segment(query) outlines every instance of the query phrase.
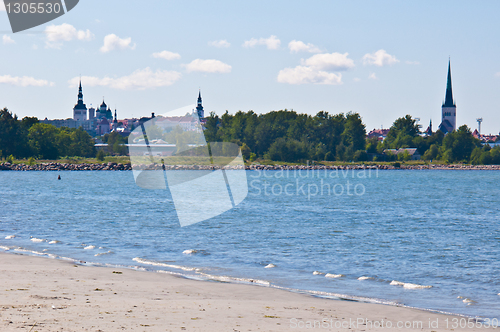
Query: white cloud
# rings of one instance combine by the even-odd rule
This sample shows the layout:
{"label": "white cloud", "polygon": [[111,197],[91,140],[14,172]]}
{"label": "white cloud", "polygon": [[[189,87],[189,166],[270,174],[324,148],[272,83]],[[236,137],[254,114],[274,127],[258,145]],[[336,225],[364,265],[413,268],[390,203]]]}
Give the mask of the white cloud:
{"label": "white cloud", "polygon": [[229,48],[231,44],[226,40],[215,40],[217,41],[212,41],[207,44],[210,46],[211,46],[219,48]]}
{"label": "white cloud", "polygon": [[331,53],[317,54],[305,60],[301,60],[302,65],[316,68],[320,70],[341,71],[350,69],[354,67],[354,61],[348,58],[348,53],[342,54],[334,52],[336,53]]}
{"label": "white cloud", "polygon": [[62,46],[62,42],[76,40],[89,41],[93,39],[94,35],[87,29],[86,31],[78,30],[70,24],[64,23],[60,25],[51,25],[45,28],[46,38],[46,47],[51,48],[59,48]]}
{"label": "white cloud", "polygon": [[378,79],[375,73],[371,73],[368,77],[370,79],[374,80],[378,80]]}
{"label": "white cloud", "polygon": [[7,35],[3,35],[3,44],[14,44],[15,42],[11,37]]}
{"label": "white cloud", "polygon": [[25,76],[21,77],[14,77],[10,75],[2,75],[4,76],[0,76],[0,83],[9,84],[22,87],[33,86],[41,87],[46,86],[54,86],[55,84],[46,80],[40,79],[36,79],[32,77]]}
{"label": "white cloud", "polygon": [[282,83],[295,84],[323,84],[338,85],[342,84],[342,78],[341,74],[330,73],[325,71],[317,70],[316,68],[303,66],[298,66],[294,68],[286,68],[280,71],[277,78],[278,82]]}
{"label": "white cloud", "polygon": [[405,61],[406,64],[413,65],[420,65],[420,62],[418,61]]}
{"label": "white cloud", "polygon": [[318,47],[310,43],[306,44],[301,41],[293,40],[288,44],[288,48],[289,48],[291,53],[305,52],[314,53],[320,53],[321,51]]}
{"label": "white cloud", "polygon": [[292,84],[321,84],[338,85],[343,84],[342,79],[342,75],[339,73],[333,73],[332,71],[336,72],[350,69],[354,67],[354,61],[348,58],[348,53],[341,54],[339,53],[325,53],[311,56],[310,58],[301,60],[301,65],[294,68],[285,68],[278,73],[278,82]]}
{"label": "white cloud", "polygon": [[352,80],[355,82],[360,82],[361,80],[361,79],[356,77]]}
{"label": "white cloud", "polygon": [[368,65],[375,65],[380,67],[386,65],[391,65],[395,63],[398,63],[399,61],[395,56],[388,54],[385,50],[381,49],[371,54],[364,54],[363,59],[363,64]]}
{"label": "white cloud", "polygon": [[112,51],[116,49],[123,50],[129,49],[134,50],[136,46],[135,42],[132,46],[132,41],[131,37],[127,38],[120,38],[116,35],[114,34],[110,34],[104,37],[104,44],[100,49],[101,53],[106,53]]}
{"label": "white cloud", "polygon": [[222,62],[218,60],[212,59],[203,60],[201,59],[194,59],[191,63],[183,65],[188,72],[194,72],[217,73],[227,73],[231,72],[232,67],[229,65]]}
{"label": "white cloud", "polygon": [[164,51],[160,52],[157,52],[153,53],[153,57],[156,58],[161,58],[167,60],[174,60],[179,59],[181,58],[180,54],[168,51]]}
{"label": "white cloud", "polygon": [[495,76],[500,78],[500,72],[497,72],[495,75]]}
{"label": "white cloud", "polygon": [[[82,82],[87,86],[102,86],[122,90],[145,90],[145,89],[162,87],[171,85],[181,78],[181,73],[174,71],[166,71],[158,70],[154,73],[149,67],[144,69],[135,71],[130,75],[117,78],[112,78],[107,76],[102,78],[89,76],[85,76],[81,77]],[[80,77],[75,77],[69,81],[70,87],[77,87],[80,79]]]}
{"label": "white cloud", "polygon": [[275,35],[272,35],[268,38],[259,38],[261,39],[252,38],[249,40],[244,42],[243,47],[248,48],[254,47],[257,45],[265,45],[268,49],[272,50],[276,50],[279,49],[281,42]]}

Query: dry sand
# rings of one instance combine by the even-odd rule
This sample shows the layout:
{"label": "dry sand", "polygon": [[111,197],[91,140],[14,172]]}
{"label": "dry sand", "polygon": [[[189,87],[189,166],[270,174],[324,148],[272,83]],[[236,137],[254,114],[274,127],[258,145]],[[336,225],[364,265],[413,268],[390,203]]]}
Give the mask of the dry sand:
{"label": "dry sand", "polygon": [[[441,315],[409,308],[345,301],[328,300],[266,287],[192,280],[161,273],[145,272],[123,269],[81,266],[66,261],[12,254],[0,253],[0,331],[202,331],[435,331],[474,331],[478,328],[453,328],[453,320],[461,317]],[[422,323],[414,328],[396,328],[398,323],[412,325]],[[429,322],[439,323],[439,327],[429,326]],[[387,327],[389,321],[393,328]]]}

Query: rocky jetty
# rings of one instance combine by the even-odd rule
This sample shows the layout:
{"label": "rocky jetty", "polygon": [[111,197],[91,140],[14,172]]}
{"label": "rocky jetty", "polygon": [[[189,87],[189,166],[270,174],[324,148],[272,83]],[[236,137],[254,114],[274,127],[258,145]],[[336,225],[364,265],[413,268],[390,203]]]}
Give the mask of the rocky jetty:
{"label": "rocky jetty", "polygon": [[[500,165],[465,165],[461,164],[443,165],[437,165],[433,164],[427,165],[408,165],[402,164],[398,166],[397,164],[366,165],[361,164],[357,165],[326,166],[324,165],[269,165],[253,164],[245,167],[246,170],[273,170],[277,171],[288,170],[373,170],[452,170],[500,170]],[[92,164],[46,163],[31,165],[4,163],[0,163],[0,171],[98,171],[128,171],[133,169],[138,170],[159,170],[163,169],[163,165],[159,164],[144,165],[136,165],[116,163],[108,162],[110,163]],[[166,165],[165,170],[214,170],[221,169],[221,166],[213,165]],[[230,165],[222,167],[227,170],[234,169],[243,169],[242,165],[233,166]]]}
{"label": "rocky jetty", "polygon": [[0,170],[23,171],[88,171],[107,170],[111,171],[130,170],[132,169],[130,164],[120,164],[109,162],[110,163],[94,164],[87,164],[53,163],[45,163],[30,165],[20,164],[16,164],[4,163],[0,164]]}

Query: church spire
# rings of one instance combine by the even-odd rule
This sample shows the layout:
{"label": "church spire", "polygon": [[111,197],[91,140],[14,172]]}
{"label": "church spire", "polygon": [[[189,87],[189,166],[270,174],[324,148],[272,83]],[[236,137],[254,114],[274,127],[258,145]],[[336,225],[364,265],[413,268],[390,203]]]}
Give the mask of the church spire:
{"label": "church spire", "polygon": [[446,92],[445,101],[443,105],[445,107],[451,107],[455,106],[453,99],[452,89],[451,70],[451,61],[449,60],[448,72],[447,81],[447,85]]}

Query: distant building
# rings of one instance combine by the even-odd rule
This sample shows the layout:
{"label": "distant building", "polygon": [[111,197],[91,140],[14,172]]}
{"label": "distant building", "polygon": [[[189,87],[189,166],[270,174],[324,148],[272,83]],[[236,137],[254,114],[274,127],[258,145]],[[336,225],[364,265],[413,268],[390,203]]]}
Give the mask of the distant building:
{"label": "distant building", "polygon": [[83,101],[83,97],[81,81],[80,80],[79,88],[78,99],[77,103],[73,109],[73,119],[78,122],[82,122],[87,120],[87,108]]}
{"label": "distant building", "polygon": [[386,138],[389,131],[389,129],[374,129],[368,133],[367,138],[371,138],[375,137],[378,138],[379,141],[383,141]]}
{"label": "distant building", "polygon": [[442,105],[442,121],[439,126],[439,130],[446,134],[455,130],[456,130],[456,106],[453,100],[452,88],[451,69],[451,62],[449,61],[447,81],[447,85],[445,99],[444,103]]}
{"label": "distant building", "polygon": [[433,134],[432,129],[432,121],[431,119],[428,127],[424,133],[425,135],[430,136]]}
{"label": "distant building", "polygon": [[200,122],[204,119],[204,110],[202,104],[201,90],[199,91],[199,95],[198,97],[196,111],[198,118]]}
{"label": "distant building", "polygon": [[390,153],[394,155],[398,156],[401,154],[405,154],[403,153],[408,152],[409,156],[410,156],[410,160],[420,160],[421,156],[416,148],[402,148],[398,149],[387,149],[383,151],[383,154],[387,155]]}

